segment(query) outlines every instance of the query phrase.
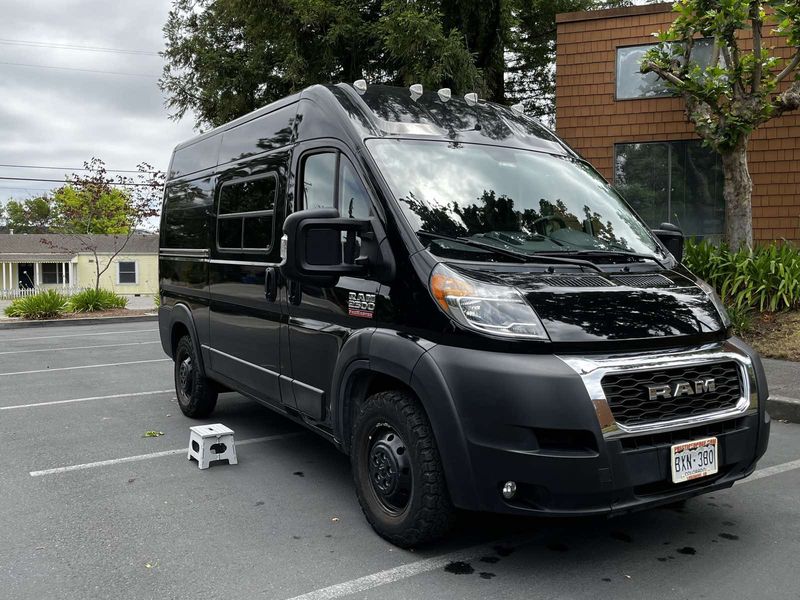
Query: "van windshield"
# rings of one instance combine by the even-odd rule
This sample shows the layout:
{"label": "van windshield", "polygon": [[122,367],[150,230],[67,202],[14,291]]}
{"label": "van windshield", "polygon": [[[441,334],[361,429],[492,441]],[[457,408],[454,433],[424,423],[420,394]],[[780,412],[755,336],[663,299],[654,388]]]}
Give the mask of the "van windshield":
{"label": "van windshield", "polygon": [[439,254],[455,249],[459,240],[470,246],[493,247],[525,256],[541,253],[552,254],[633,254],[653,256],[660,254],[659,247],[646,227],[609,185],[587,165],[576,159],[520,149],[454,142],[372,139],[367,144],[411,225],[429,249]]}

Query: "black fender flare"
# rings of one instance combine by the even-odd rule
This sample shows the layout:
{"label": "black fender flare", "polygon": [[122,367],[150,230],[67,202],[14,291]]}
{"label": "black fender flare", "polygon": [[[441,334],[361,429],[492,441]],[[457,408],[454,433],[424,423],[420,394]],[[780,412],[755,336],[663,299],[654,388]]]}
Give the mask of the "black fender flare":
{"label": "black fender flare", "polygon": [[443,375],[428,352],[435,344],[423,339],[384,329],[372,329],[359,331],[344,344],[334,373],[332,389],[335,394],[331,414],[335,416],[334,431],[342,449],[349,453],[349,424],[353,383],[361,371],[393,377],[409,387],[419,399],[429,418],[438,447],[452,501],[459,508],[477,508],[478,496],[465,436],[456,406]]}
{"label": "black fender flare", "polygon": [[168,323],[168,328],[161,331],[162,339],[162,345],[168,344],[168,354],[173,357],[175,348],[172,347],[172,333],[176,324],[181,324],[185,326],[189,332],[193,344],[195,349],[195,355],[199,364],[200,372],[205,376],[204,362],[196,327],[192,313],[189,307],[184,304],[179,302],[172,306],[171,309],[159,310],[159,321]]}

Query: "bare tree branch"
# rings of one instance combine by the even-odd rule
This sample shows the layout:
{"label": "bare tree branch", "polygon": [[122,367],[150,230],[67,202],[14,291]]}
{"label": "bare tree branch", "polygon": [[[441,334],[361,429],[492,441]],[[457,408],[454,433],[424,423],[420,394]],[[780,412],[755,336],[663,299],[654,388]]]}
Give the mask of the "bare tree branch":
{"label": "bare tree branch", "polygon": [[780,72],[776,78],[776,82],[779,83],[781,82],[800,66],[800,49],[795,55],[790,63]]}

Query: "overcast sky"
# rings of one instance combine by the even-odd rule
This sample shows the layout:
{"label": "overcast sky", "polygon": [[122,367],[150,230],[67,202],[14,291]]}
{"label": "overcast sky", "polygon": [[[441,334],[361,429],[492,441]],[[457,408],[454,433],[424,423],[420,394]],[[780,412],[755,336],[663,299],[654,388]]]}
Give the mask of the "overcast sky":
{"label": "overcast sky", "polygon": [[[180,123],[170,120],[157,82],[163,60],[155,54],[163,48],[162,30],[170,5],[170,0],[4,0],[2,4],[0,23],[0,164],[79,167],[93,156],[103,158],[108,169],[132,169],[143,160],[162,170],[167,168],[172,147],[193,135],[193,118],[184,118]],[[11,197],[21,198],[41,194],[56,183],[0,180],[0,203]],[[0,167],[0,177],[42,177],[62,180],[65,172]],[[130,53],[52,48],[53,44],[138,51]],[[71,70],[65,68],[108,72],[102,73]],[[35,65],[60,68],[44,68],[18,65]]]}

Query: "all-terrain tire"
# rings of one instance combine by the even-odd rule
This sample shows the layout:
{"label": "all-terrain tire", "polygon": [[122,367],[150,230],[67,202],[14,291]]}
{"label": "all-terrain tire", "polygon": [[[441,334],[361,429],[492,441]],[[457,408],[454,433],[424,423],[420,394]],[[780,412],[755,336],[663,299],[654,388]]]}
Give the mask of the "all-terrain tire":
{"label": "all-terrain tire", "polygon": [[444,536],[455,522],[455,512],[450,499],[438,449],[429,420],[419,401],[410,393],[403,391],[383,391],[370,396],[361,406],[355,419],[351,440],[351,463],[358,499],[365,516],[377,533],[395,545],[402,547],[411,547],[434,541]]}
{"label": "all-terrain tire", "polygon": [[193,418],[205,418],[212,413],[216,405],[218,393],[214,382],[206,378],[201,372],[194,345],[189,335],[185,335],[179,341],[176,347],[174,366],[174,376],[177,402],[184,415]]}

